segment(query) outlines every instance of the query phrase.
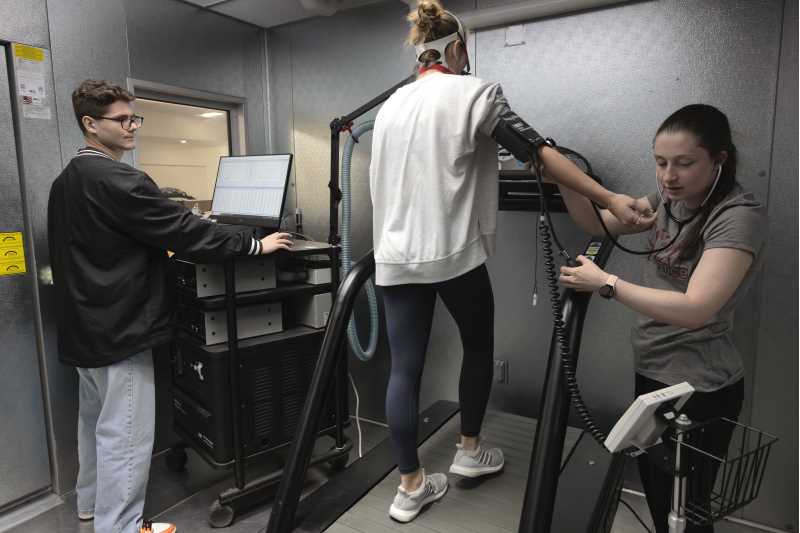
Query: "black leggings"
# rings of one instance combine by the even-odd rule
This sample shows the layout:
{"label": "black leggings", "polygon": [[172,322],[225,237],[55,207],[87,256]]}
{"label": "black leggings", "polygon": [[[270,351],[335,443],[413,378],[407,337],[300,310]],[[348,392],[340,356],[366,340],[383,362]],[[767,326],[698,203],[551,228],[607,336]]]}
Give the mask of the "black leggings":
{"label": "black leggings", "polygon": [[385,306],[389,345],[391,353],[391,370],[386,399],[386,411],[390,435],[401,474],[413,473],[420,467],[416,444],[418,424],[419,390],[437,293],[458,325],[463,348],[463,356],[459,386],[459,397],[461,408],[461,433],[466,436],[479,436],[493,380],[494,306],[492,289],[486,266],[482,265],[452,280],[430,284],[411,284],[379,287]]}
{"label": "black leggings", "polygon": [[[656,533],[668,533],[667,521],[671,506],[673,479],[672,474],[664,471],[661,467],[651,460],[649,454],[642,454],[638,459],[638,465],[649,508],[654,521]],[[722,416],[736,421],[741,410],[744,394],[744,379],[717,391],[706,393],[694,392],[681,411],[691,418],[693,422],[700,422]],[[694,440],[693,445],[719,457],[724,457],[732,437],[732,427],[729,432],[727,426],[724,431],[704,433],[700,441]],[[636,396],[669,386],[636,373],[635,392]],[[686,533],[713,533],[713,526],[696,526],[687,522]],[[706,481],[704,493],[710,494],[717,473],[714,467]],[[674,444],[669,438],[669,434],[665,434],[662,440],[674,450]]]}

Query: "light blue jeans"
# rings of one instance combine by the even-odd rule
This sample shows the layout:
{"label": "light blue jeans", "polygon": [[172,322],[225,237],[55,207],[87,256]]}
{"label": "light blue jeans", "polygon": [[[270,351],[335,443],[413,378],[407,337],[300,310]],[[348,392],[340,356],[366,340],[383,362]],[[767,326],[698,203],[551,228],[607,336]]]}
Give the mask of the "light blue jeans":
{"label": "light blue jeans", "polygon": [[154,440],[155,412],[155,397],[152,352],[147,350],[113,365],[99,368],[77,368],[79,379],[79,408],[78,431],[79,470],[76,488],[78,511],[94,513],[94,530],[99,533],[137,533],[142,516]]}

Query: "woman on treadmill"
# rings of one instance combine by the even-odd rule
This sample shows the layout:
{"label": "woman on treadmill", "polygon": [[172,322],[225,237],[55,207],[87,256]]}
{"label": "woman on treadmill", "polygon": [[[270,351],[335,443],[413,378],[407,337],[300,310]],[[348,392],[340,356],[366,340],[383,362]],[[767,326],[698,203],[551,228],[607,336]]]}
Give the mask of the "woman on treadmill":
{"label": "woman on treadmill", "polygon": [[[419,404],[419,389],[437,293],[458,325],[464,352],[460,377],[461,435],[449,472],[472,478],[501,471],[504,464],[503,452],[480,441],[480,433],[493,378],[493,294],[485,262],[494,249],[498,195],[497,145],[490,136],[501,115],[510,111],[499,85],[461,74],[469,68],[465,32],[458,19],[437,1],[421,1],[408,17],[411,27],[408,42],[415,47],[419,71],[417,80],[397,90],[385,103],[375,119],[370,172],[376,283],[383,297],[392,362],[386,401],[387,421],[402,480],[388,514],[402,523],[414,519],[424,505],[443,497],[448,485],[444,473],[426,474],[419,461],[416,444]],[[608,192],[553,149],[545,146],[538,151],[549,172],[610,210],[629,224],[642,221],[633,198]]]}
{"label": "woman on treadmill", "polygon": [[[721,417],[737,420],[744,399],[743,364],[732,338],[733,315],[753,280],[762,260],[767,228],[764,208],[736,182],[737,156],[727,116],[710,105],[697,104],[685,106],[668,117],[657,131],[652,148],[656,165],[656,191],[638,201],[657,212],[655,224],[647,231],[649,249],[641,285],[628,282],[600,269],[591,261],[579,255],[580,267],[561,267],[561,285],[579,290],[598,291],[602,297],[613,298],[640,314],[631,336],[635,361],[635,392],[637,396],[687,380],[696,390],[682,410],[695,422]],[[658,533],[666,533],[673,477],[656,467],[645,453],[639,459],[639,468],[649,507]],[[594,236],[604,232],[588,200],[566,187],[559,186],[572,217],[579,226]],[[694,443],[707,452],[724,457],[732,435],[730,431],[706,432],[703,442]],[[643,229],[620,224],[610,212],[602,211],[602,218],[612,234],[635,233]],[[713,526],[699,527],[689,524],[688,532],[713,532]],[[716,469],[703,484],[710,491],[716,475]]]}

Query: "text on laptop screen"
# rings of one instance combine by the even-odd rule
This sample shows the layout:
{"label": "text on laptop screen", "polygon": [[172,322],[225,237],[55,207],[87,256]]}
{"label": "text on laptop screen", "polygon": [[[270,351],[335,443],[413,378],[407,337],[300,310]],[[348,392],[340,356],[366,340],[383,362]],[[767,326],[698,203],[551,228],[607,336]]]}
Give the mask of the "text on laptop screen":
{"label": "text on laptop screen", "polygon": [[263,217],[280,217],[291,161],[291,154],[223,157],[220,160],[212,205],[212,214],[221,214]]}

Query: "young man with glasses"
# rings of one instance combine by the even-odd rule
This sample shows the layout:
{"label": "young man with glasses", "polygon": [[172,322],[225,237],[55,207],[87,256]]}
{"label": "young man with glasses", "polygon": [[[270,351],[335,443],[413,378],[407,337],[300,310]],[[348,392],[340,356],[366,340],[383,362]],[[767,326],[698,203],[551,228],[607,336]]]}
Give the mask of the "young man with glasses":
{"label": "young man with glasses", "polygon": [[57,306],[59,361],[77,368],[79,379],[78,451],[80,464],[76,489],[78,518],[93,521],[95,531],[106,533],[175,533],[174,524],[147,522],[142,515],[154,439],[155,411],[152,348],[170,341],[170,308],[166,274],[168,249],[199,261],[221,261],[231,256],[266,254],[291,245],[288,233],[274,233],[259,240],[249,231],[236,231],[199,218],[179,204],[163,197],[157,185],[143,172],[119,161],[125,152],[134,149],[136,131],[143,125],[143,118],[133,113],[134,96],[120,87],[104,81],[86,80],[71,94],[76,117],[87,146],[79,150],[52,185],[48,209],[49,244]]}

